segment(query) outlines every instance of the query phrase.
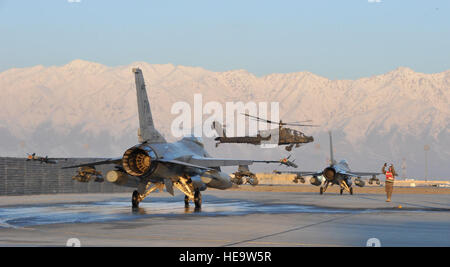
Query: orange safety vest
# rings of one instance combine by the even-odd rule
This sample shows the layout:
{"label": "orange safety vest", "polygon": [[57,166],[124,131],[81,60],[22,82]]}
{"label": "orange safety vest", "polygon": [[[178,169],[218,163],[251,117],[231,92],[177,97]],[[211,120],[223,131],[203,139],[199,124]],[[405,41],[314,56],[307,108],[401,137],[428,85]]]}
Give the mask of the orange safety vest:
{"label": "orange safety vest", "polygon": [[385,173],[386,177],[386,182],[394,182],[394,178],[395,180],[393,173],[388,171],[388,172]]}

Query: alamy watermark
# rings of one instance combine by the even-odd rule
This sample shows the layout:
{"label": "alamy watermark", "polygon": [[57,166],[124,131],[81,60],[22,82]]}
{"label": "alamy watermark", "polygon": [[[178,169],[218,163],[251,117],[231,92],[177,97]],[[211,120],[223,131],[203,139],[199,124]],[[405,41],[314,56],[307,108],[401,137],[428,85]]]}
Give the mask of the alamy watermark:
{"label": "alamy watermark", "polygon": [[381,247],[381,243],[379,239],[377,238],[369,238],[366,243],[366,246],[369,247]]}
{"label": "alamy watermark", "polygon": [[81,243],[79,239],[77,238],[69,238],[66,242],[66,247],[81,247]]}

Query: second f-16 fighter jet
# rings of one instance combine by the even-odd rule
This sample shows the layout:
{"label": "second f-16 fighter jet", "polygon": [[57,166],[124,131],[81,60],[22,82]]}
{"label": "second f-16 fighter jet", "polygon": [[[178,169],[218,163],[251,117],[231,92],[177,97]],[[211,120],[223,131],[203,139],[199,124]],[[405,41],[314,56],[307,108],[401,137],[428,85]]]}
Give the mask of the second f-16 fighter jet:
{"label": "second f-16 fighter jet", "polygon": [[353,196],[352,177],[355,177],[355,185],[362,187],[366,184],[360,177],[367,176],[372,176],[369,182],[370,183],[376,180],[379,184],[379,180],[375,177],[381,173],[374,172],[357,172],[351,171],[346,160],[342,160],[338,163],[334,160],[332,138],[331,132],[329,132],[330,146],[330,165],[326,167],[323,171],[316,172],[312,171],[273,171],[278,174],[285,173],[295,174],[297,175],[293,182],[298,183],[300,180],[303,184],[305,181],[304,176],[312,176],[310,180],[311,185],[320,186],[320,194],[322,194],[327,190],[328,186],[336,184],[340,186],[340,194],[342,195],[344,190],[348,191]]}
{"label": "second f-16 fighter jet", "polygon": [[50,164],[54,164],[58,163],[58,160],[66,160],[68,159],[50,158],[47,156],[43,157],[35,155],[37,154],[35,153],[31,153],[33,154],[27,154],[26,162],[27,161],[37,161],[41,163],[41,164],[43,163]]}
{"label": "second f-16 fighter jet", "polygon": [[256,162],[269,163],[280,163],[280,160],[244,160],[211,158],[205,149],[200,139],[192,136],[184,138],[176,142],[168,143],[162,135],[155,129],[142,72],[139,68],[134,68],[133,72],[135,76],[139,121],[138,137],[139,143],[125,151],[123,156],[64,168],[88,167],[95,169],[95,165],[114,164],[116,168],[107,173],[106,180],[115,184],[124,186],[137,187],[132,196],[132,207],[137,208],[140,202],[152,192],[157,189],[161,190],[165,186],[167,192],[174,195],[174,186],[185,194],[185,205],[189,206],[189,201],[193,201],[196,208],[200,208],[202,201],[201,192],[208,188],[225,189],[231,188],[232,183],[229,175],[221,171],[221,166],[238,166],[243,169]]}

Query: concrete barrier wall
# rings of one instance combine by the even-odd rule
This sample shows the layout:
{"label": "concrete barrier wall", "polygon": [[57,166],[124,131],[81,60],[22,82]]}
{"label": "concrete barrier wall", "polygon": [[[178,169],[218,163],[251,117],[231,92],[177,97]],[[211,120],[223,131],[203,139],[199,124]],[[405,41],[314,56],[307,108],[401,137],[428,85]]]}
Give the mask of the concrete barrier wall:
{"label": "concrete barrier wall", "polygon": [[[273,184],[292,185],[296,185],[293,181],[296,176],[295,174],[284,174],[262,173],[255,173],[259,181],[259,184]],[[422,186],[450,186],[450,181],[431,180],[425,181],[421,180],[407,179],[396,178],[394,186],[409,187]],[[367,182],[365,186],[380,186],[375,183],[371,185],[367,184],[369,178],[364,176],[363,180]],[[385,181],[384,175],[378,175],[379,180],[380,178],[381,185],[384,185]],[[305,185],[310,185],[310,177],[306,175],[305,180]]]}
{"label": "concrete barrier wall", "polygon": [[[23,158],[0,157],[0,195],[20,195],[43,194],[72,193],[101,193],[124,192],[133,192],[132,188],[123,187],[107,182],[106,180],[102,183],[93,182],[85,183],[81,183],[72,179],[78,169],[60,169],[65,166],[74,165],[98,160],[100,159],[86,158],[84,159],[80,158],[63,160],[59,160],[57,164],[48,164],[35,161],[27,161]],[[113,169],[113,165],[106,165],[102,166],[98,166],[97,170],[101,171],[104,177],[109,170]]]}

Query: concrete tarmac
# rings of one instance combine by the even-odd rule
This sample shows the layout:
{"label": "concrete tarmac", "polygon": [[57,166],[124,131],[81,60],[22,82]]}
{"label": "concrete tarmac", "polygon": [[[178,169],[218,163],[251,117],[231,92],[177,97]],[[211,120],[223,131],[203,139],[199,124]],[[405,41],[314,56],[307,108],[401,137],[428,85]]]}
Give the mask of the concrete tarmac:
{"label": "concrete tarmac", "polygon": [[179,191],[174,198],[167,193],[153,193],[143,202],[138,210],[131,210],[130,194],[45,195],[31,196],[0,197],[0,246],[65,246],[68,239],[77,238],[83,246],[253,246],[271,247],[276,246],[365,246],[369,238],[377,238],[383,246],[450,246],[450,194],[404,194],[394,195],[393,202],[387,203],[384,196],[379,194],[369,194],[341,195],[331,192],[325,195],[309,192],[268,192],[207,190],[203,194],[203,205],[201,210],[197,211],[192,207],[184,209],[183,196]]}

